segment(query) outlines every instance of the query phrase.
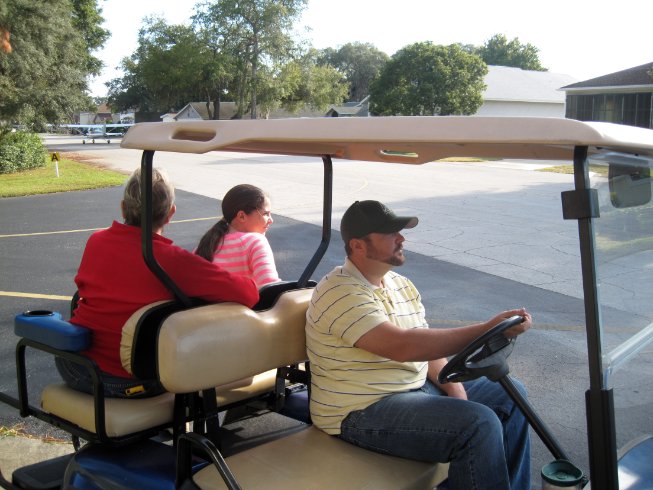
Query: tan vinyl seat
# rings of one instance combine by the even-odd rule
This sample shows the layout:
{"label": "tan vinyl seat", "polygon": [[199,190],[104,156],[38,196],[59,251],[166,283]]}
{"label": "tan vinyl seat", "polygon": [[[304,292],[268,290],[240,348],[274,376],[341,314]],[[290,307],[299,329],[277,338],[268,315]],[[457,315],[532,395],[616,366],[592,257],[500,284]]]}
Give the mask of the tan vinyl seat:
{"label": "tan vinyl seat", "polygon": [[[136,399],[125,399],[109,398],[105,399],[105,430],[108,437],[120,437],[168,424],[173,420],[174,394],[165,393],[155,397]],[[95,422],[94,396],[74,390],[62,383],[47,385],[41,395],[41,408],[46,412],[59,416],[92,433],[97,433]]]}
{"label": "tan vinyl seat", "polygon": [[[155,397],[138,399],[127,399],[109,398],[105,399],[105,429],[107,436],[114,438],[125,436],[160,426],[169,425],[173,419],[174,395],[169,392]],[[70,388],[63,383],[47,385],[41,393],[41,409],[46,412],[61,417],[90,432],[97,433],[95,422],[94,397]],[[216,397],[218,406],[224,406],[253,398],[258,395],[270,392],[274,389],[276,378],[276,370],[271,370],[266,372],[216,388]]]}
{"label": "tan vinyl seat", "polygon": [[[447,477],[448,464],[430,464],[381,454],[359,448],[327,434],[314,427],[308,427],[304,430],[227,458],[226,462],[242,488],[248,490],[265,489],[308,490],[321,490],[326,488],[342,490],[396,490],[407,489],[416,490],[433,489]],[[214,466],[208,466],[198,472],[192,479],[202,489],[227,489]]]}
{"label": "tan vinyl seat", "polygon": [[[198,391],[210,386],[223,385],[281,366],[300,363],[306,360],[305,331],[305,315],[312,291],[305,289],[282,293],[273,309],[257,313],[238,304],[226,303],[203,307],[201,312],[180,311],[169,316],[160,328],[158,349],[160,381],[167,390],[174,392],[190,389]],[[301,430],[228,457],[226,461],[242,488],[251,489],[287,488],[294,489],[327,488],[350,489],[431,489],[447,477],[448,464],[429,464],[375,453],[344,442],[311,426]],[[226,488],[217,470],[210,465],[197,473],[193,479],[202,489]]]}
{"label": "tan vinyl seat", "polygon": [[[126,399],[110,398],[105,399],[105,427],[106,435],[111,438],[117,438],[158,427],[172,424],[175,397],[173,393],[165,393],[156,397],[136,399]],[[42,410],[68,421],[92,433],[97,434],[93,396],[72,389],[61,383],[46,386],[41,394],[41,406]],[[276,379],[276,368],[253,373],[245,377],[216,386],[216,400],[218,407],[225,406],[247,400],[274,390]],[[167,302],[158,302],[146,306],[135,312],[125,324],[121,342],[121,359],[123,364],[131,373],[131,344],[138,321],[147,311]],[[194,324],[210,321],[213,304],[184,311],[184,321],[190,318],[189,323]],[[279,317],[279,321],[283,321],[278,308],[273,307],[268,311],[252,314],[263,315],[268,323],[270,318]],[[178,393],[187,393],[194,392],[197,385],[179,388]],[[212,355],[204,357],[205,369],[211,370],[210,365],[214,359]],[[301,321],[295,312],[294,321],[300,321],[303,329],[304,313],[301,314]],[[308,298],[302,307],[306,310]],[[163,356],[162,365],[168,365]],[[220,337],[213,337],[214,342]]]}

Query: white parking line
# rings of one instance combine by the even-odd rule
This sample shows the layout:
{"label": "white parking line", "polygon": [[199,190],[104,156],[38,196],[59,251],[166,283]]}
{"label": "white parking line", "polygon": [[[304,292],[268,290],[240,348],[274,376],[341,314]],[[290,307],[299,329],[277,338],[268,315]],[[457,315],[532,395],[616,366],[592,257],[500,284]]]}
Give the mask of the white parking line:
{"label": "white parking line", "polygon": [[40,299],[57,300],[64,301],[71,301],[72,296],[54,295],[50,295],[35,293],[14,292],[4,291],[0,291],[0,296],[15,297],[27,298]]}

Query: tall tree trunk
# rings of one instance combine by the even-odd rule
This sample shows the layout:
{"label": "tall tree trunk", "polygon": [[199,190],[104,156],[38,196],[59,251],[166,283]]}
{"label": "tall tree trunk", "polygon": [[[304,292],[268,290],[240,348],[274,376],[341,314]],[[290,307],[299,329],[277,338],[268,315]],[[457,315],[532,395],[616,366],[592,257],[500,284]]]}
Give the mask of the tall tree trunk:
{"label": "tall tree trunk", "polygon": [[213,104],[214,104],[214,117],[215,121],[220,119],[220,115],[221,95],[221,90],[217,90],[216,97]]}
{"label": "tall tree trunk", "polygon": [[207,89],[207,96],[206,107],[208,115],[208,119],[210,120],[215,119],[214,115],[214,111],[212,110],[212,106],[210,94],[209,93]]}
{"label": "tall tree trunk", "polygon": [[[259,50],[257,41],[256,40],[253,47],[252,60],[252,68],[251,72],[252,76],[252,85],[251,108],[251,119],[257,119],[257,72],[258,58]],[[256,32],[254,35],[256,36]]]}

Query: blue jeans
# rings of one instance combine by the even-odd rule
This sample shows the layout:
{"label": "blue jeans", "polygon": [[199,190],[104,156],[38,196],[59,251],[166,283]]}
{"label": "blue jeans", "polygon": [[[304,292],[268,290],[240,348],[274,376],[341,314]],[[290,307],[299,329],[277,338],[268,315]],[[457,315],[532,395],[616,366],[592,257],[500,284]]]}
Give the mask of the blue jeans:
{"label": "blue jeans", "polygon": [[[468,401],[448,397],[428,380],[422,388],[408,392],[390,395],[362,410],[352,412],[342,421],[340,439],[373,451],[426,462],[450,462],[448,486],[453,489],[519,489],[530,490],[530,439],[528,422],[501,386],[484,378],[464,383],[468,397]],[[513,380],[520,391],[526,392],[520,382]]]}
{"label": "blue jeans", "polygon": [[[159,395],[166,392],[157,380],[141,380],[133,378],[126,378],[114,376],[101,371],[100,378],[102,380],[104,389],[104,396],[110,398],[145,398]],[[55,362],[58,371],[67,386],[75,390],[90,394],[93,394],[93,382],[90,373],[84,366],[62,358],[56,357]]]}

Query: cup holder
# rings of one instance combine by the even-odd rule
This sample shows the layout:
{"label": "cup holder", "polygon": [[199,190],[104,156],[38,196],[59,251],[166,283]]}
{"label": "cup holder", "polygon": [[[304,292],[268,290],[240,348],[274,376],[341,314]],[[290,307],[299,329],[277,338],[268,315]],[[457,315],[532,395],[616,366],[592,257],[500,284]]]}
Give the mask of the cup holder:
{"label": "cup holder", "polygon": [[53,316],[56,314],[52,311],[48,310],[28,310],[23,313],[24,316],[29,317],[38,317]]}

